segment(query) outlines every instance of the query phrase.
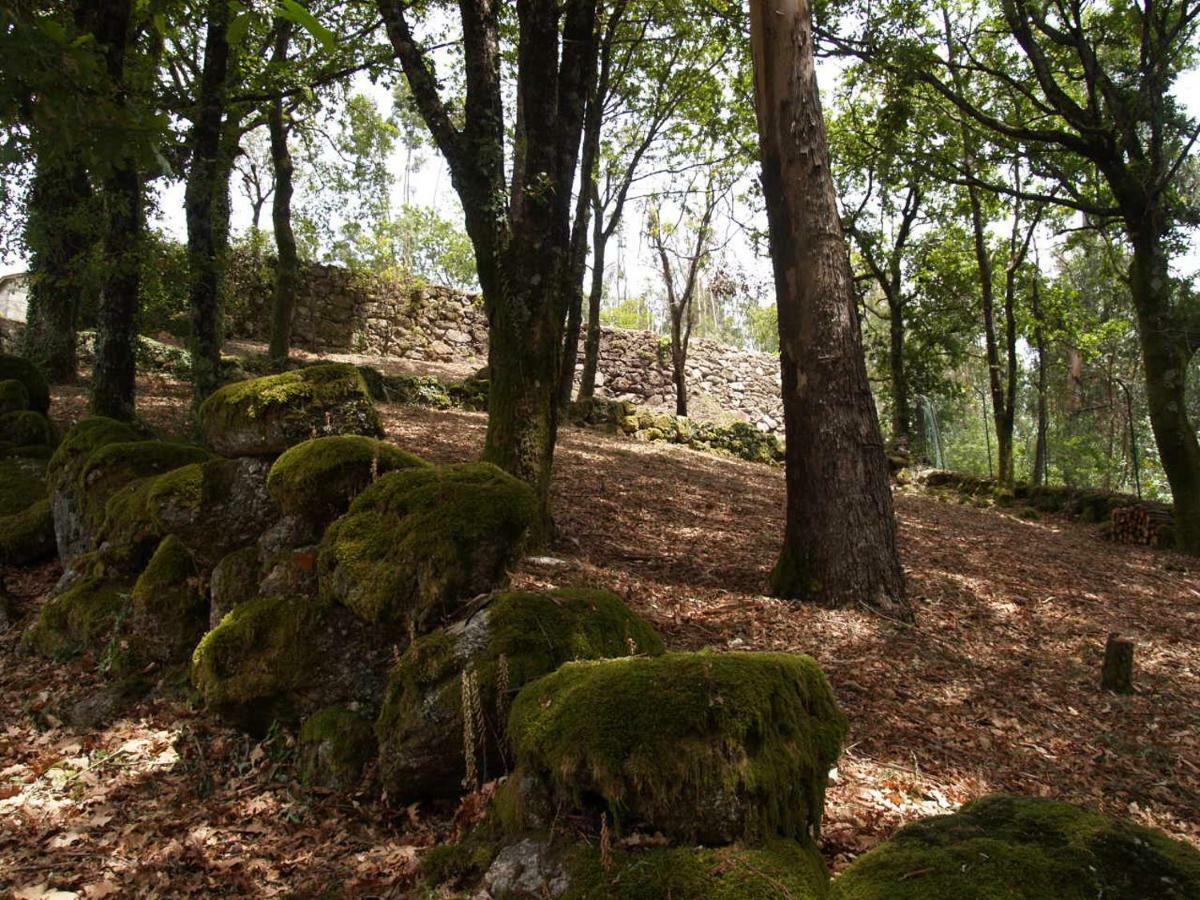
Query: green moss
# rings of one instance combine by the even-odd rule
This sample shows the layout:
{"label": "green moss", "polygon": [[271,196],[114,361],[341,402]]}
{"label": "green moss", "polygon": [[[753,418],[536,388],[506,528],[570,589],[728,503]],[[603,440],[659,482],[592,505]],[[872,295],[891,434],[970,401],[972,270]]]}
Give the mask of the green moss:
{"label": "green moss", "polygon": [[386,399],[391,402],[441,409],[448,409],[454,404],[446,386],[434,375],[394,375],[384,377],[382,387]]}
{"label": "green moss", "polygon": [[128,609],[131,586],[128,581],[112,573],[95,557],[80,559],[78,576],[70,587],[44,605],[38,621],[27,637],[31,646],[42,654],[61,659],[75,655],[86,649],[98,650],[113,637],[116,627]]}
{"label": "green moss", "polygon": [[161,662],[181,662],[186,660],[207,629],[208,621],[207,599],[202,589],[196,564],[182,543],[172,534],[162,540],[133,589],[131,626],[151,659]]}
{"label": "green moss", "polygon": [[13,458],[0,461],[0,516],[9,516],[23,511],[36,502],[46,499],[47,491],[40,465],[35,461]]}
{"label": "green moss", "polygon": [[254,599],[258,594],[261,566],[257,547],[252,545],[231,552],[220,560],[211,575],[211,595],[213,623],[217,622],[236,606]]}
{"label": "green moss", "polygon": [[420,861],[422,874],[427,884],[435,886],[448,886],[475,881],[482,877],[495,856],[496,849],[489,841],[468,839],[456,844],[443,844],[432,847],[423,854]]}
{"label": "green moss", "polygon": [[25,387],[29,400],[28,409],[44,414],[48,410],[50,403],[49,384],[39,368],[30,361],[20,357],[9,355],[0,355],[0,381],[17,380]]}
{"label": "green moss", "polygon": [[549,794],[581,807],[588,798],[598,798],[616,822],[644,823],[678,839],[717,842],[778,836],[805,838],[819,829],[828,770],[837,758],[847,726],[820,667],[810,657],[777,653],[710,653],[706,652],[571,663],[524,688],[514,702],[508,730],[522,773],[542,781]]}
{"label": "green moss", "polygon": [[84,419],[69,429],[63,437],[49,463],[47,475],[51,490],[57,490],[61,485],[74,483],[87,459],[97,449],[111,443],[136,441],[145,438],[132,425],[106,417],[97,416]]}
{"label": "green moss", "polygon": [[21,381],[9,378],[0,382],[0,414],[29,409],[30,403],[29,391]]}
{"label": "green moss", "polygon": [[317,784],[339,789],[347,789],[358,783],[367,764],[375,755],[376,747],[375,736],[370,722],[354,711],[338,706],[324,708],[306,719],[299,732],[300,763],[303,780],[308,784]]}
{"label": "green moss", "polygon": [[100,526],[96,530],[95,545],[112,564],[131,572],[139,571],[164,535],[156,522],[149,505],[149,497],[160,475],[136,479],[116,490],[105,504]]}
{"label": "green moss", "polygon": [[361,373],[350,364],[325,364],[225,385],[212,394],[200,408],[199,417],[206,443],[225,456],[266,455],[280,452],[295,444],[321,434],[359,434],[376,437],[382,436],[382,427]]}
{"label": "green moss", "polygon": [[316,661],[316,637],[325,619],[325,606],[306,598],[269,597],[256,599],[236,607],[201,640],[192,657],[191,674],[193,684],[210,707],[254,731],[261,731],[274,720],[292,718],[294,714],[289,694],[306,683]]}
{"label": "green moss", "polygon": [[975,896],[992,900],[1091,900],[1098,897],[1179,900],[1200,896],[1200,852],[1189,845],[1128,821],[1110,818],[1066,803],[1038,798],[991,796],[969,803],[958,814],[927,819],[901,829],[892,839],[859,859],[834,882],[832,896],[841,900],[944,900]]}
{"label": "green moss", "polygon": [[43,445],[54,447],[58,441],[58,435],[54,426],[44,414],[30,410],[9,412],[0,416],[0,439],[9,441],[18,446]]}
{"label": "green moss", "polygon": [[85,517],[93,527],[102,522],[108,501],[118,489],[138,479],[169,472],[209,459],[212,454],[198,446],[166,441],[140,440],[108,443],[92,451],[81,466],[79,477],[79,488],[83,499],[82,508]]}
{"label": "green moss", "polygon": [[393,798],[415,799],[459,794],[466,771],[463,736],[462,673],[469,669],[478,687],[484,738],[476,768],[481,776],[492,777],[508,769],[501,741],[507,712],[517,691],[527,683],[549,673],[566,661],[664,652],[661,639],[649,625],[632,613],[618,596],[603,590],[561,589],[545,594],[503,593],[469,621],[419,638],[404,651],[391,676],[376,728],[380,744],[381,768],[385,786]]}
{"label": "green moss", "polygon": [[1031,507],[1025,507],[1018,512],[1019,518],[1029,521],[1039,521],[1041,518],[1041,514],[1035,509]]}
{"label": "green moss", "polygon": [[348,508],[352,499],[377,477],[391,471],[428,465],[424,460],[389,443],[358,435],[342,435],[312,439],[289,449],[272,466],[268,480],[268,490],[286,513],[326,523]]}
{"label": "green moss", "polygon": [[50,559],[55,555],[56,548],[53,518],[49,499],[41,499],[20,512],[0,517],[0,565],[25,565]]}
{"label": "green moss", "polygon": [[525,535],[536,520],[536,497],[530,487],[489,464],[402,469],[382,476],[356,498],[348,514],[330,525],[322,541],[318,560],[322,593],[338,600],[366,621],[387,626],[405,626],[417,633],[456,613],[461,603],[500,586],[507,580],[509,568],[517,561]]}
{"label": "green moss", "polygon": [[716,848],[676,847],[641,850],[614,850],[606,867],[597,847],[580,844],[568,853],[566,863],[569,885],[564,900],[662,900],[757,900],[769,897],[786,897],[795,900],[818,900],[828,895],[828,875],[818,850],[811,844],[776,838],[760,846],[735,845]]}

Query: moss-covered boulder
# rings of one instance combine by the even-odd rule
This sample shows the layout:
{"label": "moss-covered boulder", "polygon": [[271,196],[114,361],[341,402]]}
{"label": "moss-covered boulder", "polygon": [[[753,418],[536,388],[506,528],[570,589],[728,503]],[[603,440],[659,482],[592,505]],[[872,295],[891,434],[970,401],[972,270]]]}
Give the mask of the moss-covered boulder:
{"label": "moss-covered boulder", "polygon": [[157,479],[147,498],[149,509],[162,534],[175,534],[203,568],[210,569],[232,550],[254,543],[281,515],[279,507],[267,490],[267,476],[271,465],[269,460],[249,457],[234,459],[217,458],[177,469]]}
{"label": "moss-covered boulder", "polygon": [[20,382],[25,387],[28,398],[27,409],[44,414],[49,408],[50,400],[49,384],[40,369],[30,361],[18,356],[0,354],[0,381],[14,380]]}
{"label": "moss-covered boulder", "polygon": [[[795,900],[819,900],[828,896],[828,877],[821,855],[812,844],[778,838],[756,846],[733,845],[715,848],[695,847],[663,847],[631,850],[613,849],[606,858],[593,842],[556,847],[543,840],[527,838],[499,850],[482,879],[482,897],[550,897],[574,900],[758,900],[762,898],[791,898]],[[425,871],[435,872],[451,855],[439,852]]]}
{"label": "moss-covered boulder", "polygon": [[355,711],[339,706],[332,706],[320,710],[305,720],[298,735],[299,764],[302,778],[306,784],[323,786],[339,790],[354,788],[361,780],[365,767],[375,755],[375,736],[369,721]]}
{"label": "moss-covered boulder", "polygon": [[206,444],[219,453],[229,457],[274,455],[313,437],[340,434],[356,434],[374,437],[382,437],[382,427],[363,377],[354,366],[346,364],[324,364],[226,385],[210,396],[200,408],[200,423]]}
{"label": "moss-covered boulder", "polygon": [[92,452],[108,444],[141,440],[147,437],[131,425],[104,417],[90,417],[79,422],[66,432],[50,460],[46,475],[60,559],[66,564],[91,549],[93,538],[84,520],[83,507],[83,489],[80,484],[80,474]]}
{"label": "moss-covered boulder", "polygon": [[36,460],[14,457],[0,460],[0,564],[21,565],[42,561],[53,556],[55,548],[53,525],[45,482],[42,474],[43,464]]}
{"label": "moss-covered boulder", "polygon": [[43,606],[37,621],[25,636],[26,644],[44,655],[64,660],[85,650],[100,651],[116,637],[120,624],[128,615],[132,585],[129,579],[115,572],[94,554],[77,559],[75,566],[66,573],[55,590],[55,595]]}
{"label": "moss-covered boulder", "polygon": [[40,499],[19,512],[6,516],[0,516],[0,565],[26,565],[51,559],[55,555],[56,547],[53,519],[49,499]]}
{"label": "moss-covered boulder", "polygon": [[116,490],[105,505],[101,525],[93,531],[87,530],[84,535],[90,537],[90,545],[112,566],[135,575],[142,570],[166,533],[151,514],[148,499],[159,477],[153,475],[137,479]]}
{"label": "moss-covered boulder", "polygon": [[199,570],[190,554],[176,536],[168,535],[160,544],[133,587],[130,629],[137,642],[139,655],[146,659],[162,663],[185,662],[208,628],[208,603]]}
{"label": "moss-covered boulder", "polygon": [[1200,850],[1127,820],[1111,818],[1071,804],[1046,799],[996,795],[969,802],[957,814],[930,818],[902,828],[893,838],[858,859],[834,883],[832,896],[841,900],[941,900],[945,898],[986,898],[990,900],[1132,898],[1171,900],[1200,897]]}
{"label": "moss-covered boulder", "polygon": [[[463,710],[471,712],[475,775],[483,781],[507,771],[509,762],[502,737],[512,698],[521,687],[572,660],[662,653],[660,636],[617,596],[602,590],[562,589],[543,594],[513,592],[499,595],[488,606],[466,620],[417,639],[402,655],[391,675],[376,729],[380,745],[382,779],[390,797],[403,801],[454,796],[462,792],[466,770]],[[464,682],[468,685],[469,703],[464,703]]]}
{"label": "moss-covered boulder", "polygon": [[102,524],[109,499],[120,489],[136,480],[165,473],[209,459],[212,455],[202,447],[176,442],[152,440],[110,442],[93,450],[83,462],[78,475],[82,511],[85,521],[85,528],[93,530]]}
{"label": "moss-covered boulder", "polygon": [[58,434],[54,426],[44,414],[30,410],[19,410],[0,415],[0,440],[8,441],[17,446],[55,446],[58,442]]}
{"label": "moss-covered boulder", "polygon": [[263,734],[274,721],[293,723],[325,706],[358,704],[367,709],[377,709],[392,647],[379,639],[377,632],[337,605],[307,597],[259,597],[234,607],[200,642],[192,657],[191,680],[211,709],[251,733]]}
{"label": "moss-covered boulder", "polygon": [[222,558],[212,571],[210,578],[210,608],[209,629],[215,628],[225,616],[237,606],[257,598],[261,566],[257,546],[247,546],[234,551]]}
{"label": "moss-covered boulder", "polygon": [[508,730],[520,769],[521,801],[515,819],[534,825],[559,803],[581,810],[598,803],[615,823],[658,829],[677,841],[719,843],[780,837],[808,839],[816,835],[822,815],[827,774],[839,754],[847,726],[822,671],[810,657],[779,653],[717,653],[705,652],[570,663],[524,688],[514,702]]}
{"label": "moss-covered boulder", "polygon": [[424,460],[391,444],[361,435],[339,435],[312,439],[289,449],[274,462],[268,478],[268,490],[286,515],[297,516],[322,527],[346,511],[354,497],[380,476],[395,470],[428,466]]}
{"label": "moss-covered boulder", "polygon": [[0,381],[0,415],[29,409],[30,405],[30,398],[28,390],[22,382],[11,378]]}
{"label": "moss-covered boulder", "polygon": [[464,602],[505,585],[509,570],[519,558],[525,536],[537,517],[536,497],[529,486],[487,463],[405,469],[382,476],[356,498],[348,514],[330,525],[320,546],[319,571],[322,594],[336,599],[366,621],[418,635],[461,612]]}

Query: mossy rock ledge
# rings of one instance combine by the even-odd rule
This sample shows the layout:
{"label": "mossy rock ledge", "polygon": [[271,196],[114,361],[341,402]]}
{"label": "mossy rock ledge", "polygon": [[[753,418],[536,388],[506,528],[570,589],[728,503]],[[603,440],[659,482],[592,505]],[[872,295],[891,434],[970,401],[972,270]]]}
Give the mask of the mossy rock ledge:
{"label": "mossy rock ledge", "polygon": [[927,819],[901,828],[893,838],[856,860],[833,884],[832,895],[837,900],[1086,900],[1117,898],[1124,900],[1179,900],[1200,897],[1200,851],[1160,832],[1063,802],[1039,798],[994,795],[971,802],[955,814]]}
{"label": "mossy rock ledge", "polygon": [[392,648],[374,629],[343,608],[315,598],[296,596],[257,597],[236,606],[202,639],[192,656],[191,680],[209,707],[222,717],[253,734],[263,734],[275,720],[292,725],[328,705],[357,706],[365,710],[378,710]]}
{"label": "mossy rock ledge", "polygon": [[96,554],[88,554],[77,559],[56,585],[52,597],[43,605],[38,619],[24,636],[24,643],[44,655],[59,659],[69,658],[87,650],[100,652],[116,638],[121,622],[127,617],[133,584],[127,577],[114,571]]}
{"label": "mossy rock ledge", "polygon": [[215,451],[227,457],[276,455],[299,443],[317,436],[348,434],[382,437],[382,425],[361,373],[350,364],[324,364],[229,384],[214,392],[201,406],[199,416],[205,443]]}
{"label": "mossy rock ledge", "polygon": [[415,636],[461,614],[465,602],[502,587],[521,554],[525,537],[536,519],[537,501],[531,487],[487,463],[460,465],[402,469],[380,477],[354,500],[348,513],[330,525],[321,542],[318,564],[321,593],[350,608],[359,617],[388,631]]}
{"label": "mossy rock ledge", "polygon": [[519,794],[512,806],[510,827],[547,827],[556,807],[604,813],[620,828],[643,828],[685,843],[722,844],[782,837],[808,841],[818,835],[829,769],[837,759],[847,727],[824,674],[812,658],[795,654],[700,652],[570,663],[525,687],[515,699],[507,730],[517,757],[517,773],[506,788]]}
{"label": "mossy rock ledge", "polygon": [[29,446],[47,446],[52,448],[57,445],[59,438],[56,428],[43,413],[30,410],[19,410],[0,414],[0,439],[20,447]]}
{"label": "mossy rock ledge", "polygon": [[[820,900],[828,896],[828,876],[820,854],[812,843],[777,838],[752,847],[738,844],[713,848],[686,846],[632,850],[614,849],[605,861],[594,843],[555,845],[537,838],[527,837],[498,851],[480,882],[478,897],[550,897],[565,900],[756,900],[763,898],[790,898],[794,900]],[[462,869],[478,865],[480,860],[455,854],[456,846],[441,852],[431,851],[422,864],[429,880],[453,878]]]}
{"label": "mossy rock ledge", "polygon": [[147,507],[162,534],[175,534],[202,567],[210,570],[230,552],[253,543],[281,517],[281,510],[267,490],[267,477],[271,465],[269,460],[248,457],[235,459],[216,458],[177,469],[158,478],[146,497]]}
{"label": "mossy rock ledge", "polygon": [[89,550],[93,542],[83,514],[83,490],[79,477],[92,452],[108,444],[142,440],[146,437],[131,425],[106,417],[97,416],[84,419],[67,430],[49,462],[46,474],[59,556],[65,565]]}
{"label": "mossy rock ledge", "polygon": [[162,474],[209,459],[212,454],[199,446],[177,442],[153,440],[136,440],[108,443],[93,450],[82,463],[78,476],[82,501],[81,508],[88,528],[95,528],[103,522],[108,501],[118,490],[136,480]]}
{"label": "mossy rock ledge", "polygon": [[139,655],[143,658],[163,663],[185,662],[208,628],[208,599],[203,589],[200,573],[191,555],[175,535],[167,535],[159,545],[146,568],[137,579],[133,590],[130,629],[135,638]]}
{"label": "mossy rock ledge", "polygon": [[617,595],[601,590],[563,588],[544,594],[516,592],[500,594],[472,617],[417,639],[407,648],[391,674],[376,729],[384,787],[391,798],[405,802],[461,795],[465,774],[463,676],[472,684],[472,716],[477,730],[475,768],[481,781],[506,772],[510,761],[500,740],[513,697],[522,686],[572,660],[663,653],[662,641],[652,627],[635,615]]}
{"label": "mossy rock ledge", "polygon": [[43,464],[36,460],[20,458],[0,459],[0,564],[23,565],[42,561],[53,556],[55,548],[54,527],[43,474]]}
{"label": "mossy rock ledge", "polygon": [[346,511],[354,498],[376,478],[394,470],[429,466],[424,460],[389,443],[360,435],[336,435],[308,440],[284,452],[271,467],[267,484],[268,490],[286,515],[298,517],[321,529]]}

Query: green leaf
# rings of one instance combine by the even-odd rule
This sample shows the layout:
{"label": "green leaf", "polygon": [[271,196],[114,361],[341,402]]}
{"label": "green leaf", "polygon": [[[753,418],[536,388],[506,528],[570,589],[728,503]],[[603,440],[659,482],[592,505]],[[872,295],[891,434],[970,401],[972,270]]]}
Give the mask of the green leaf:
{"label": "green leaf", "polygon": [[336,44],[335,35],[321,24],[305,6],[295,0],[280,0],[278,15],[295,23],[307,31],[327,50],[333,50]]}
{"label": "green leaf", "polygon": [[236,47],[244,41],[250,22],[250,17],[248,13],[242,12],[233,19],[229,26],[227,37],[230,46]]}

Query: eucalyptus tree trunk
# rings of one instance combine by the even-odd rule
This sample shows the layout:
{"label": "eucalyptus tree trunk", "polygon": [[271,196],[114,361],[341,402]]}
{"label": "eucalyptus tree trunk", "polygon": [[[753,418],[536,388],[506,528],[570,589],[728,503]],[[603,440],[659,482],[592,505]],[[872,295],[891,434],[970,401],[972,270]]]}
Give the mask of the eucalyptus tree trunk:
{"label": "eucalyptus tree trunk", "polygon": [[[136,325],[140,288],[139,254],[143,229],[142,178],[137,166],[134,148],[118,145],[102,186],[104,236],[102,241],[104,271],[97,317],[96,357],[90,403],[92,413],[119,419],[131,419],[135,416],[136,394]],[[95,36],[104,53],[107,74],[116,105],[120,108],[128,105],[126,78],[126,56],[131,35],[133,0],[109,0],[96,15]]]}
{"label": "eucalyptus tree trunk", "polygon": [[90,253],[95,242],[91,186],[86,169],[75,161],[58,161],[39,154],[30,193],[25,239],[30,252],[31,281],[23,345],[23,353],[42,369],[51,383],[73,383],[78,376],[77,331],[79,310],[88,286],[87,272]]}
{"label": "eucalyptus tree trunk", "polygon": [[227,166],[222,144],[225,132],[230,54],[228,35],[231,13],[229,4],[223,0],[208,0],[205,52],[196,115],[192,130],[192,159],[185,192],[189,259],[189,295],[192,325],[191,346],[194,403],[199,404],[219,386],[222,337],[221,309],[227,259],[229,186],[232,159]]}
{"label": "eucalyptus tree trunk", "polygon": [[[269,358],[278,369],[286,366],[291,347],[292,327],[299,276],[299,261],[292,223],[292,205],[294,167],[288,144],[288,126],[282,97],[271,102],[268,117],[271,156],[274,171],[275,187],[272,203],[272,218],[277,257],[270,326]],[[277,18],[274,57],[279,63],[286,59],[291,32],[291,22]]]}
{"label": "eucalyptus tree trunk", "polygon": [[811,12],[806,0],[751,0],[751,30],[764,188],[778,304],[786,445],[786,527],[783,551],[769,581],[773,595],[837,606],[863,605],[898,619],[911,620],[896,543],[896,528],[887,462],[865,367],[847,247],[841,228],[815,72]]}

